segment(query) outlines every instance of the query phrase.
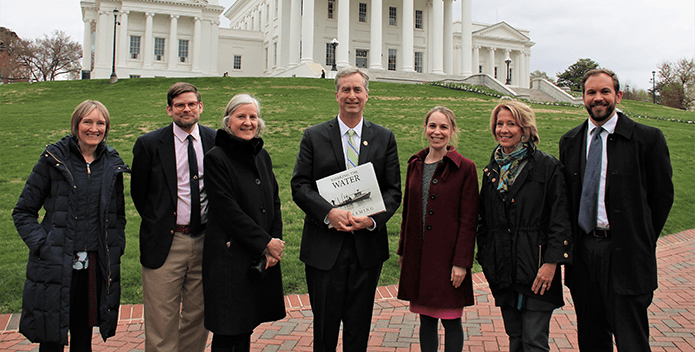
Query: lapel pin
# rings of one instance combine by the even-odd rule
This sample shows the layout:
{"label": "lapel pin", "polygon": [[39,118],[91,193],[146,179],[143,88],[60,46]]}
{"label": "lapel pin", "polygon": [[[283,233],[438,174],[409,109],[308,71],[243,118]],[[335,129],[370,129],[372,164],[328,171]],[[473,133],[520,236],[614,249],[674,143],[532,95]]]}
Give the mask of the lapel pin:
{"label": "lapel pin", "polygon": [[366,146],[368,146],[368,142],[367,141],[363,141],[363,145]]}

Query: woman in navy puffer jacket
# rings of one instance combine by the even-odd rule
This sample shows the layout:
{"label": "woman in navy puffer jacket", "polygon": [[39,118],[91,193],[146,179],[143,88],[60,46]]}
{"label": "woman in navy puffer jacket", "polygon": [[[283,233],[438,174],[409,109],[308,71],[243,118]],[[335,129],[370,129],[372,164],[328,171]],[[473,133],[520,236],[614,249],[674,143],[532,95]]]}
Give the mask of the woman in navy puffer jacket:
{"label": "woman in navy puffer jacket", "polygon": [[[123,184],[123,172],[131,172],[114,149],[105,144],[110,124],[109,112],[100,102],[87,100],[80,104],[73,113],[71,123],[71,134],[46,147],[28,179],[13,212],[13,219],[18,232],[29,248],[29,255],[19,331],[32,341],[40,343],[40,351],[63,351],[63,345],[68,344],[68,329],[71,336],[70,351],[91,351],[92,326],[99,326],[103,340],[115,334],[120,300],[120,258],[125,248],[125,218]],[[39,223],[39,211],[43,206],[45,214]]]}

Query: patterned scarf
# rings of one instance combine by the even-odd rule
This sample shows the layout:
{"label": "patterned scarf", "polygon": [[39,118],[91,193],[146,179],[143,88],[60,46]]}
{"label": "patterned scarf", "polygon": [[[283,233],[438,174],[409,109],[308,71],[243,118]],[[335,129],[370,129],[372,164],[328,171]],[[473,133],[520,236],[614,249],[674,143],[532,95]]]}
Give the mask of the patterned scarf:
{"label": "patterned scarf", "polygon": [[512,153],[505,155],[501,146],[501,145],[497,147],[494,153],[495,160],[500,167],[500,181],[498,185],[497,190],[504,196],[507,192],[509,188],[513,183],[520,169],[519,166],[521,162],[527,157],[529,149],[532,148],[528,143],[519,143],[516,148]]}

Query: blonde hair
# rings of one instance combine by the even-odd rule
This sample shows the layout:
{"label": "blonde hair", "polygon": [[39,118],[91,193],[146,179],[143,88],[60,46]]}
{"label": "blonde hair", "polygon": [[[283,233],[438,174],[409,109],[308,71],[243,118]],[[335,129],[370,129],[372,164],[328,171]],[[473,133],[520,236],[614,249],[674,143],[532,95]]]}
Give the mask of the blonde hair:
{"label": "blonde hair", "polygon": [[85,100],[76,107],[72,115],[71,120],[71,133],[79,142],[79,137],[78,128],[79,124],[83,118],[91,113],[94,109],[98,110],[105,120],[106,125],[105,126],[104,138],[102,139],[102,143],[106,142],[110,126],[110,118],[109,113],[107,109],[101,102],[93,100]]}
{"label": "blonde hair", "polygon": [[255,98],[248,94],[238,94],[233,96],[227,105],[225,111],[222,122],[222,127],[228,134],[235,135],[229,127],[229,120],[231,116],[240,106],[249,104],[253,104],[256,108],[257,112],[258,124],[256,132],[254,137],[260,137],[264,132],[266,126],[264,121],[261,117],[261,110],[259,101]]}
{"label": "blonde hair", "polygon": [[441,106],[436,106],[429,111],[426,115],[424,120],[423,139],[426,139],[426,135],[427,125],[429,121],[430,116],[436,112],[441,113],[447,117],[451,130],[451,135],[449,145],[458,146],[458,132],[455,115],[453,111],[447,107]]}
{"label": "blonde hair", "polygon": [[538,132],[535,119],[535,114],[529,106],[521,102],[506,98],[502,98],[499,103],[494,109],[491,115],[490,126],[491,131],[496,141],[498,141],[498,137],[496,134],[496,125],[499,112],[504,109],[510,112],[520,128],[522,128],[525,138],[521,140],[524,142],[529,141],[536,145],[540,142],[540,138]]}

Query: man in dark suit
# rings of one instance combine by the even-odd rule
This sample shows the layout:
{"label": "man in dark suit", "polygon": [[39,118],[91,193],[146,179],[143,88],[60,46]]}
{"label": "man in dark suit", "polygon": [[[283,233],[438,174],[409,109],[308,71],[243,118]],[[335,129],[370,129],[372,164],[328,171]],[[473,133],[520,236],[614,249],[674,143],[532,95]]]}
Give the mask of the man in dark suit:
{"label": "man in dark suit", "polygon": [[649,351],[649,325],[647,311],[657,285],[656,243],[672,206],[674,194],[669,153],[664,136],[659,129],[634,122],[615,108],[622,98],[618,79],[612,71],[597,68],[586,73],[582,81],[583,102],[589,114],[589,119],[563,136],[559,142],[560,160],[564,164],[575,240],[575,253],[573,265],[566,267],[566,282],[571,291],[577,314],[579,348],[583,351],[613,351],[613,335],[619,352]]}
{"label": "man in dark suit", "polygon": [[[368,98],[368,76],[356,68],[346,68],[336,74],[336,98],[339,104],[339,115],[335,118],[307,129],[302,138],[291,183],[293,198],[296,203],[306,214],[299,258],[305,263],[307,282],[314,319],[314,351],[336,351],[341,320],[343,324],[343,351],[366,351],[369,335],[375,292],[383,263],[389,256],[386,223],[400,205],[401,195],[400,172],[396,141],[393,132],[388,129],[365,120],[362,114]],[[383,199],[387,211],[371,216],[354,216],[348,211],[335,208],[317,192],[316,180],[367,162],[372,162]]]}
{"label": "man in dark suit", "polygon": [[142,219],[140,230],[140,246],[146,342],[146,351],[186,352],[190,351],[203,352],[209,332],[203,326],[204,319],[202,276],[202,254],[206,220],[207,198],[205,194],[203,162],[204,153],[214,146],[215,131],[197,123],[204,107],[196,87],[188,83],[180,82],[171,86],[167,95],[167,113],[174,120],[172,124],[139,137],[133,148],[134,159],[132,165],[131,194],[135,205]]}

